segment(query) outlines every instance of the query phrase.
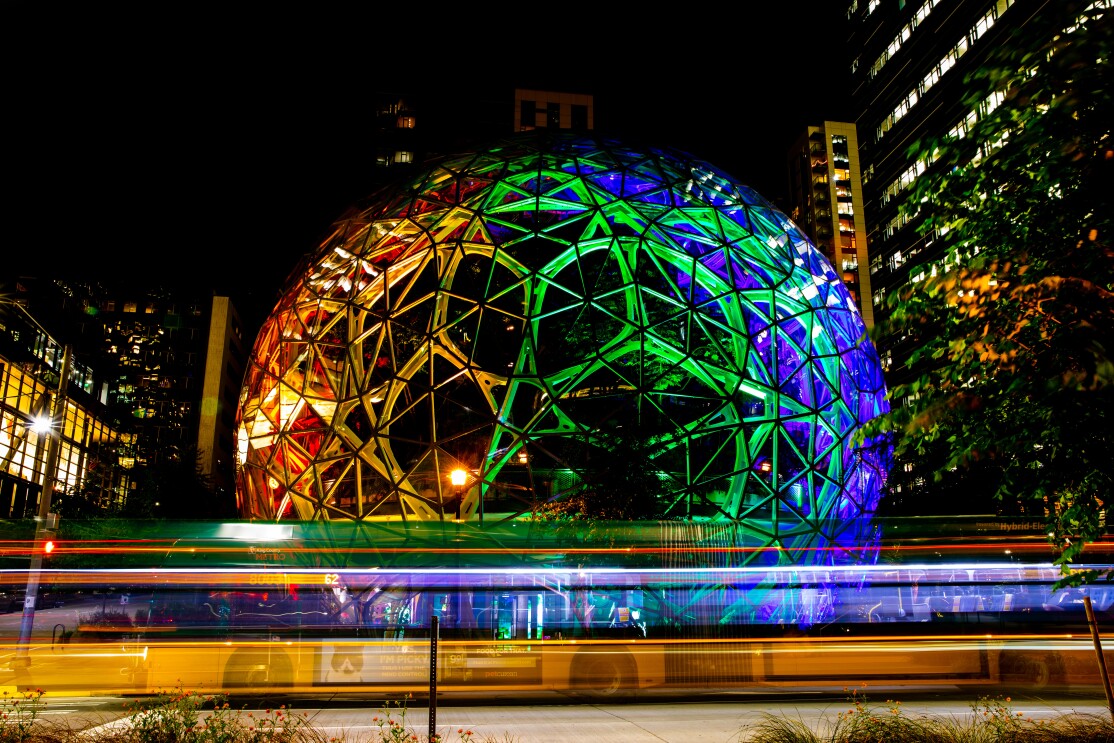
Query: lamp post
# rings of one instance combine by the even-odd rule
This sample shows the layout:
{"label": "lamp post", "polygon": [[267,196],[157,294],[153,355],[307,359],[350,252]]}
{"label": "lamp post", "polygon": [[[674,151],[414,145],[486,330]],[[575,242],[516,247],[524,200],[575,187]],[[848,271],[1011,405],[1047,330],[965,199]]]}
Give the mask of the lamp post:
{"label": "lamp post", "polygon": [[58,385],[50,410],[50,418],[44,434],[47,438],[47,452],[42,479],[42,488],[36,520],[36,531],[25,593],[17,656],[26,662],[32,631],[44,549],[54,536],[58,519],[57,514],[50,512],[59,455],[59,443],[60,433],[53,430],[64,419],[72,348],[67,344],[64,349]]}
{"label": "lamp post", "polygon": [[450,481],[454,488],[454,494],[456,510],[456,519],[461,521],[463,510],[463,488],[467,479],[467,472],[461,469],[454,469],[450,474]]}

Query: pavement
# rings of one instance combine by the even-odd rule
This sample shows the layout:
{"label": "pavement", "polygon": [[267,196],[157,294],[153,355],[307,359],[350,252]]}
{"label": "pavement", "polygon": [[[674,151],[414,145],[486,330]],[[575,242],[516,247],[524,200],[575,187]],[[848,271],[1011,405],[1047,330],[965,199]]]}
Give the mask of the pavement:
{"label": "pavement", "polygon": [[[437,704],[436,729],[445,743],[568,743],[575,740],[590,743],[744,743],[753,735],[755,726],[771,714],[801,721],[816,730],[825,731],[850,705],[831,697],[809,701],[790,697],[783,701],[740,693],[738,701],[690,702],[673,699],[634,703],[552,703],[501,705]],[[345,743],[359,743],[398,739],[383,734],[392,721],[424,741],[428,740],[429,706],[387,709],[357,705],[338,708],[294,707],[294,714],[308,714],[312,727],[327,740],[334,738]],[[1065,714],[1090,714],[1111,719],[1104,700],[1074,699],[1063,701],[1020,700],[1012,705],[1012,710],[1032,719],[1052,719]],[[969,699],[957,697],[951,700],[909,701],[902,704],[903,715],[951,716],[968,720],[972,714]],[[88,728],[90,738],[95,739],[96,733],[123,724],[119,721]],[[256,721],[266,711],[255,709]]]}

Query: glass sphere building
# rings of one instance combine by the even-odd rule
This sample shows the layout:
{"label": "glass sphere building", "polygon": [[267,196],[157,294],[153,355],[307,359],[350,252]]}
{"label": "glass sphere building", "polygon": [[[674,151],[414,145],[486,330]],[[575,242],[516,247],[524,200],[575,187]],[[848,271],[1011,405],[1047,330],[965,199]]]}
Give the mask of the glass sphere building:
{"label": "glass sphere building", "polygon": [[238,410],[239,502],[245,517],[272,520],[502,520],[557,512],[663,520],[736,522],[761,546],[861,544],[884,483],[888,446],[856,446],[853,436],[863,423],[888,409],[879,360],[852,298],[829,263],[782,212],[711,164],[672,150],[629,147],[614,139],[542,132],[511,136],[484,148],[435,161],[410,181],[383,190],[341,217],[319,249],[295,272],[256,340]]}

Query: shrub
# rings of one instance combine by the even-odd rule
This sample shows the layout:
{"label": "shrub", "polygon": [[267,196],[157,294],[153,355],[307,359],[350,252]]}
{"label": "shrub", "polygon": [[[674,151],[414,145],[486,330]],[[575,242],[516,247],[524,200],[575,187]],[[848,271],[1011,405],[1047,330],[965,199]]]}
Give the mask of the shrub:
{"label": "shrub", "polygon": [[[371,719],[378,729],[378,738],[373,739],[374,743],[447,743],[448,739],[436,732],[431,739],[421,736],[408,725],[406,720],[408,695],[405,700],[396,703],[392,706],[389,702]],[[457,728],[456,734],[461,743],[475,743],[474,732],[466,728]],[[513,736],[507,735],[502,739],[502,743],[517,743]],[[501,743],[486,737],[481,743]]]}
{"label": "shrub", "polygon": [[[252,712],[233,711],[224,695],[202,696],[179,687],[171,692],[165,692],[157,696],[150,707],[139,707],[130,717],[131,727],[129,740],[147,743],[289,743],[324,740],[323,736],[310,725],[307,717],[295,715],[282,706],[277,709],[268,709],[258,716]],[[212,712],[204,718],[200,715],[205,705],[212,705]]]}
{"label": "shrub", "polygon": [[18,697],[13,697],[8,691],[4,691],[0,700],[0,742],[4,743],[29,740],[38,715],[38,705],[44,694],[42,689],[32,690],[28,689]]}
{"label": "shrub", "polygon": [[1065,714],[1051,720],[1034,720],[1014,711],[1009,697],[981,698],[971,705],[972,714],[964,718],[920,716],[911,718],[903,712],[900,701],[887,700],[883,706],[871,704],[865,694],[851,690],[849,710],[837,713],[834,723],[819,722],[815,728],[800,719],[766,714],[753,730],[741,732],[740,739],[756,743],[1114,743],[1114,724],[1110,719],[1096,715]]}

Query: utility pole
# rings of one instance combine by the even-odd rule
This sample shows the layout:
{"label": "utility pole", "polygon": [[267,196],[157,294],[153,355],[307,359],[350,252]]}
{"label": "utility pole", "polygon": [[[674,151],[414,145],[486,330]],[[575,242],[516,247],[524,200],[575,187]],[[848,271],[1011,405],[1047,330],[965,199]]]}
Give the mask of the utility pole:
{"label": "utility pole", "polygon": [[50,411],[49,429],[47,433],[47,452],[42,479],[42,488],[36,520],[36,530],[21,620],[17,657],[26,662],[31,638],[42,564],[44,545],[53,538],[57,528],[58,516],[50,511],[59,456],[61,429],[64,421],[67,397],[69,371],[72,354],[72,346],[65,344],[58,385]]}

